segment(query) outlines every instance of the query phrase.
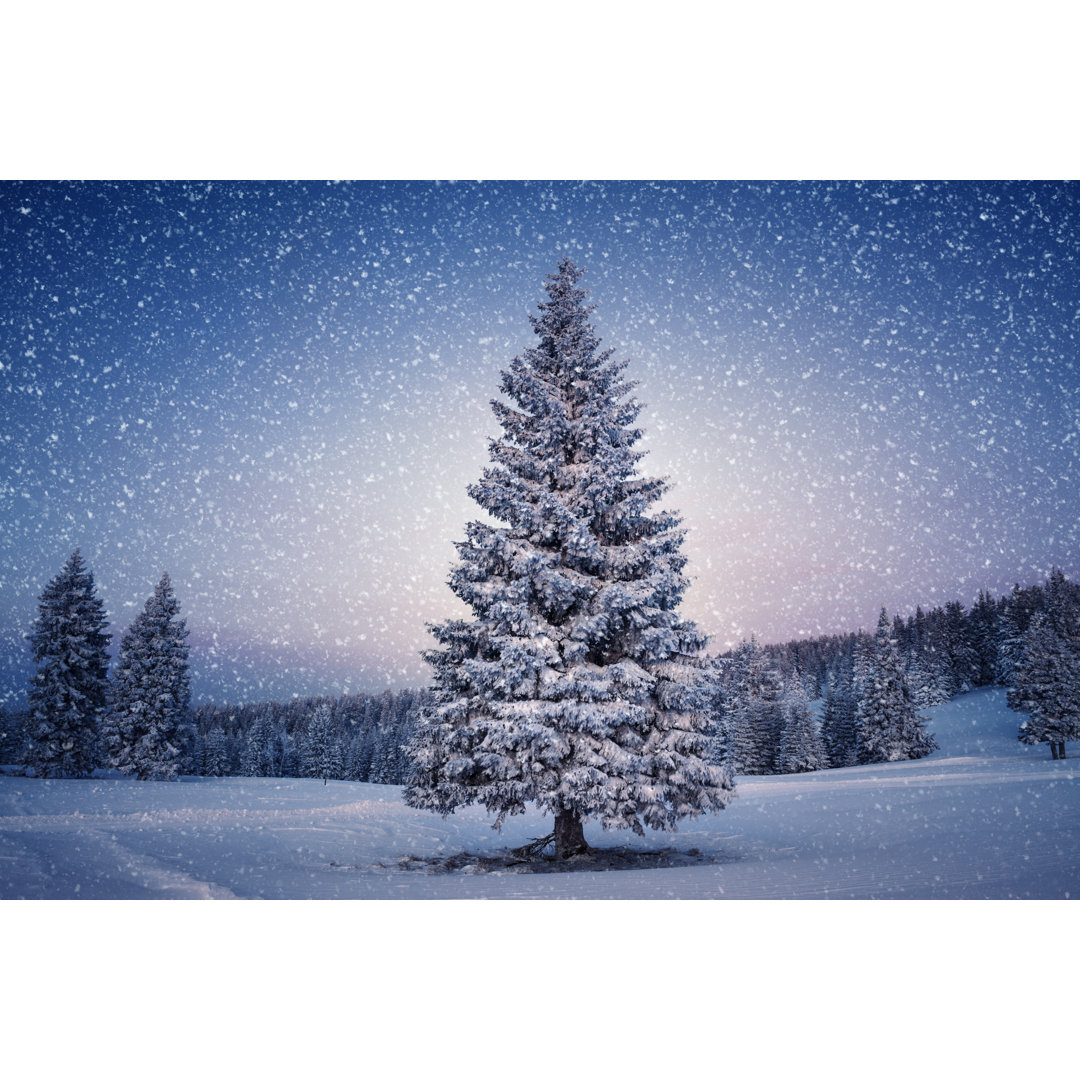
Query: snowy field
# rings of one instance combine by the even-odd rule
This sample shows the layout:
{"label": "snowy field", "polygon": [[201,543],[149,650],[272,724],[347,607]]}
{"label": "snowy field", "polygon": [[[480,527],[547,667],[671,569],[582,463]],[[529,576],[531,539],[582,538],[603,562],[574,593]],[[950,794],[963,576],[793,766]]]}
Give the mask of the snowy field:
{"label": "snowy field", "polygon": [[[497,834],[481,808],[460,811],[446,820],[405,806],[396,787],[289,779],[186,779],[176,784],[107,779],[49,781],[0,775],[0,896],[6,899],[955,899],[1067,899],[1080,896],[1080,749],[1065,762],[1054,762],[1045,746],[1030,748],[1016,742],[1018,716],[1005,707],[1005,690],[987,687],[930,710],[940,749],[925,760],[792,776],[740,779],[737,797],[722,814],[683,824],[678,833],[638,837],[586,827],[592,845],[643,852],[668,849],[672,865],[660,868],[527,872],[527,866],[486,866],[483,861],[550,830],[550,822],[533,813],[515,819]],[[465,852],[474,857],[437,870],[437,860]]]}

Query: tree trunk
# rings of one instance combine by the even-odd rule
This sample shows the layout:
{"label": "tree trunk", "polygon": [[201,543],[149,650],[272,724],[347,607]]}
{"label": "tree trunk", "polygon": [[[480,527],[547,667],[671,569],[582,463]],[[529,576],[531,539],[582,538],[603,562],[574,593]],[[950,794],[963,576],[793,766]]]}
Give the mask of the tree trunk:
{"label": "tree trunk", "polygon": [[589,847],[584,838],[583,831],[583,826],[579,813],[572,811],[562,811],[556,814],[554,832],[556,858],[565,858],[588,851]]}
{"label": "tree trunk", "polygon": [[1058,744],[1056,740],[1050,739],[1050,747],[1052,752],[1052,756],[1053,760],[1058,760]]}
{"label": "tree trunk", "polygon": [[1059,742],[1059,759],[1064,760],[1066,759],[1065,745],[1065,741],[1063,740]]}

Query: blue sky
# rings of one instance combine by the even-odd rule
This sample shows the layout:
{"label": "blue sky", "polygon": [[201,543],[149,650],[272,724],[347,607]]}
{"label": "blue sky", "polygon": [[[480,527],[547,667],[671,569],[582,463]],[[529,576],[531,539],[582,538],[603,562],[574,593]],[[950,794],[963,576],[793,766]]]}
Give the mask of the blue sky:
{"label": "blue sky", "polygon": [[683,607],[722,648],[752,633],[770,641],[872,625],[882,604],[901,611],[1039,579],[1055,564],[1077,575],[1080,278],[1077,183],[739,183],[735,182],[0,183],[0,395],[5,413],[0,448],[0,697],[20,694],[31,669],[24,634],[42,589],[77,544],[89,561],[118,634],[168,569],[190,626],[196,696],[231,700],[420,684],[426,623],[458,611],[444,582],[465,523],[478,512],[463,490],[484,468],[499,371],[532,337],[527,318],[563,252],[585,267],[599,336],[630,362],[644,408],[646,471],[676,481],[666,504],[684,513],[692,584]]}

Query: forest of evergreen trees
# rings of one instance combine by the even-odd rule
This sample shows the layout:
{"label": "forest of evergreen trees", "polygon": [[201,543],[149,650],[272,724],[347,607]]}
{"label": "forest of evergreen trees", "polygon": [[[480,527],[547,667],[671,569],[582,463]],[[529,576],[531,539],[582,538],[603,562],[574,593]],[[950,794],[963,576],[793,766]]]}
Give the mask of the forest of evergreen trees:
{"label": "forest of evergreen trees", "polygon": [[[1065,754],[1064,741],[1080,739],[1080,588],[1055,569],[1044,584],[1015,589],[996,600],[983,591],[968,611],[957,600],[924,612],[921,606],[905,620],[882,609],[877,629],[763,646],[752,639],[718,658],[716,754],[742,774],[806,771],[826,765],[834,767],[922,757],[935,747],[918,712],[979,686],[997,685],[1009,687],[1009,705],[1028,716],[1020,722],[1019,738],[1026,743],[1049,742],[1054,759]],[[805,700],[823,699],[819,726],[805,722]]]}
{"label": "forest of evergreen trees", "polygon": [[[358,694],[312,697],[238,705],[199,704],[189,712],[178,739],[177,774],[202,776],[306,777],[392,784],[404,783],[407,770],[406,747],[415,726],[419,708],[427,701],[428,692],[411,689],[374,695]],[[31,766],[32,748],[28,710],[0,710],[0,765]],[[97,766],[108,768],[112,763],[103,745],[92,759]]]}
{"label": "forest of evergreen trees", "polygon": [[[1064,741],[1080,739],[1080,637],[1080,588],[1056,570],[1044,584],[1015,589],[996,600],[983,592],[968,611],[956,601],[903,618],[882,614],[877,629],[762,646],[753,639],[712,660],[715,672],[713,761],[746,775],[795,772],[922,756],[932,748],[932,736],[918,719],[918,712],[973,688],[988,685],[1009,686],[1009,703],[1021,713],[1019,737],[1024,742],[1049,742],[1053,757],[1064,756]],[[176,736],[172,775],[309,777],[402,785],[408,779],[408,749],[422,707],[430,703],[429,690],[410,689],[235,705],[207,703],[187,708]],[[40,756],[30,709],[0,709],[0,764],[34,768]],[[84,767],[121,767],[126,758],[108,745],[124,710],[131,712],[116,690],[94,706],[101,711],[100,738],[93,749],[78,744]],[[127,637],[111,681],[121,686],[137,637]],[[822,700],[816,720],[810,702]]]}
{"label": "forest of evergreen trees", "polygon": [[191,761],[193,774],[209,776],[305,777],[391,784],[403,784],[407,773],[406,746],[415,727],[418,712],[430,695],[425,691],[408,689],[374,695],[361,694],[300,698],[283,703],[273,701],[235,706],[204,704],[195,708],[192,719]]}

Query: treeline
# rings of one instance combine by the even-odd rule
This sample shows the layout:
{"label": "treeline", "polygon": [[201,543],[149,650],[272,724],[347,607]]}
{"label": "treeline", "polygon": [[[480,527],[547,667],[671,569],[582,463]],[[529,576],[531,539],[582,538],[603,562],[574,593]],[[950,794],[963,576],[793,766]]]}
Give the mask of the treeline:
{"label": "treeline", "polygon": [[[94,767],[114,768],[140,779],[173,779],[180,774],[214,776],[309,777],[401,785],[408,780],[408,746],[431,694],[424,690],[314,697],[240,705],[189,705],[186,635],[167,573],[126,635],[109,679],[104,614],[90,574],[77,551],[42,596],[30,641],[38,664],[25,711],[0,709],[0,764],[19,766],[36,776],[86,776]],[[1025,714],[1018,736],[1025,743],[1049,742],[1053,757],[1064,757],[1066,740],[1080,739],[1080,588],[1055,569],[1043,584],[1015,589],[996,600],[984,591],[968,611],[957,600],[904,618],[882,611],[876,630],[761,646],[754,638],[708,663],[715,671],[712,760],[742,774],[786,773],[923,757],[937,745],[919,712],[973,688],[992,684],[1009,687],[1009,706]],[[824,699],[816,717],[810,701]]]}
{"label": "treeline", "polygon": [[[999,669],[1003,636],[1016,641],[1025,632],[1032,613],[1042,604],[1043,586],[1037,585],[1022,589],[1017,584],[1012,593],[997,600],[983,591],[969,611],[957,600],[924,612],[920,605],[906,620],[897,614],[892,617],[891,632],[904,657],[909,676],[918,687],[920,708],[929,707],[974,687],[1006,682],[1008,669]],[[813,698],[824,697],[828,677],[841,657],[852,657],[860,641],[866,642],[874,636],[862,630],[842,635],[832,635],[762,646],[763,652],[786,680],[797,673]]]}
{"label": "treeline", "polygon": [[[1054,757],[1065,756],[1064,740],[1080,738],[1080,588],[1055,569],[1044,584],[1015,589],[997,600],[983,591],[969,611],[956,601],[904,618],[882,611],[875,634],[861,632],[762,646],[752,639],[719,658],[716,757],[740,773],[755,774],[790,772],[923,757],[936,745],[918,712],[981,685],[1009,686],[1009,706],[1026,713],[1018,737],[1025,743],[1049,742]],[[824,698],[819,724],[808,722],[808,699]]]}
{"label": "treeline", "polygon": [[302,777],[393,784],[404,783],[407,769],[405,746],[413,734],[420,708],[429,701],[429,691],[408,689],[396,692],[388,690],[378,695],[352,694],[295,699],[285,703],[272,701],[235,706],[206,703],[194,709],[190,770],[191,774],[209,776]]}
{"label": "treeline", "polygon": [[[408,689],[396,692],[388,690],[376,695],[356,694],[321,696],[238,705],[206,703],[194,707],[177,736],[176,773],[200,776],[306,777],[392,784],[404,783],[407,767],[404,748],[414,730],[419,710],[430,698],[427,690]],[[26,767],[32,760],[31,716],[28,710],[0,710],[0,764]],[[110,767],[107,756],[97,759],[101,766]]]}

